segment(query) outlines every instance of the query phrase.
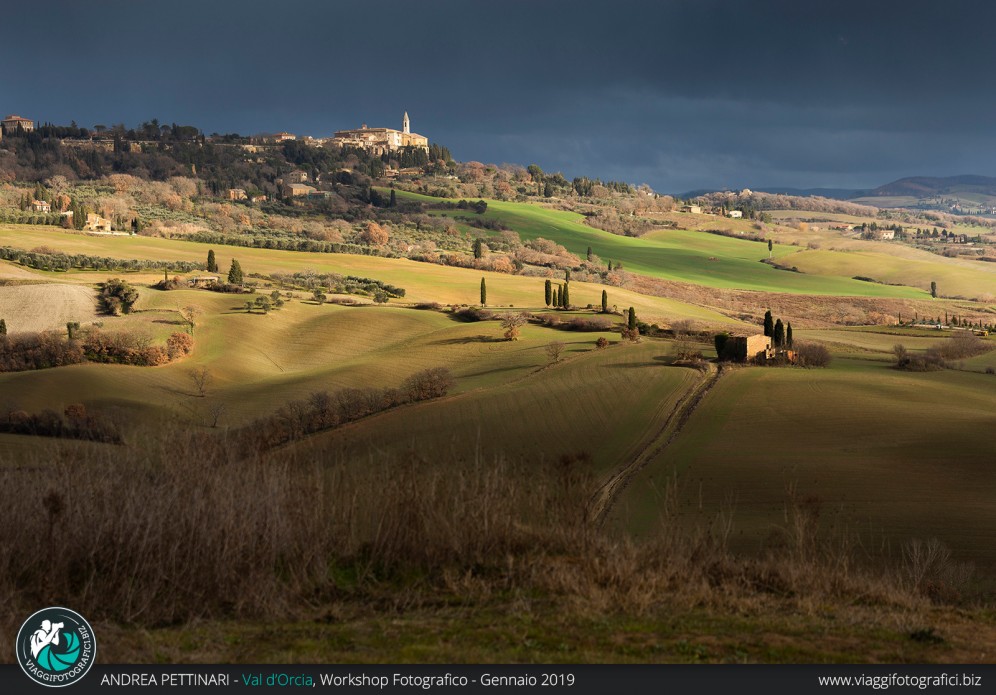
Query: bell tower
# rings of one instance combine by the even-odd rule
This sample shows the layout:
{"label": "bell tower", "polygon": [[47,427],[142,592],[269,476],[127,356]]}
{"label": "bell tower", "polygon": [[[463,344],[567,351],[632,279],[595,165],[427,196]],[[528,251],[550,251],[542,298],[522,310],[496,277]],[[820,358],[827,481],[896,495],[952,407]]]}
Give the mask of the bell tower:
{"label": "bell tower", "polygon": [[403,118],[403,133],[410,134],[410,122],[409,117],[407,112],[405,112]]}

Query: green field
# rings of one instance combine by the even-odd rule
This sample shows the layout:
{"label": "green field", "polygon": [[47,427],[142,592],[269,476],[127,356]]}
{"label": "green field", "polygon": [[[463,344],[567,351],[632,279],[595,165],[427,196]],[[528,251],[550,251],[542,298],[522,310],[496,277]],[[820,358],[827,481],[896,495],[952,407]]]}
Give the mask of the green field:
{"label": "green field", "polygon": [[[501,221],[527,239],[542,237],[551,240],[584,258],[588,247],[604,261],[622,262],[625,270],[654,277],[704,285],[710,287],[748,289],[761,291],[824,295],[923,298],[923,292],[912,288],[881,286],[853,280],[851,276],[811,275],[781,271],[759,262],[768,257],[766,244],[704,233],[669,229],[638,238],[616,235],[582,224],[582,215],[514,202],[488,201],[488,209],[482,217]],[[782,259],[797,249],[778,245],[773,256]],[[401,196],[428,202],[438,199],[400,192]],[[438,214],[451,214],[453,211],[434,211]]]}

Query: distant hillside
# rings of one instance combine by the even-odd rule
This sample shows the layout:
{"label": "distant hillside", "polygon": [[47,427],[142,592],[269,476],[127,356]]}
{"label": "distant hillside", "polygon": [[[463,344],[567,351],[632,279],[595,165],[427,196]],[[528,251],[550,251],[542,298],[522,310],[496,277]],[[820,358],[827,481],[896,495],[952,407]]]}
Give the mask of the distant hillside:
{"label": "distant hillside", "polygon": [[864,194],[869,197],[902,196],[911,196],[917,198],[922,198],[970,193],[992,196],[996,196],[996,178],[977,175],[961,175],[948,177],[908,177],[883,185]]}
{"label": "distant hillside", "polygon": [[813,196],[832,199],[845,200],[867,195],[868,191],[861,189],[827,188],[809,188],[805,189],[785,187],[761,187],[755,190],[767,193],[783,195],[798,196]]}
{"label": "distant hillside", "polygon": [[[846,200],[870,194],[866,189],[816,188],[768,187],[750,187],[754,192],[801,197],[817,197],[840,200]],[[674,196],[683,200],[689,200],[712,193],[719,192],[715,189],[695,189]]]}

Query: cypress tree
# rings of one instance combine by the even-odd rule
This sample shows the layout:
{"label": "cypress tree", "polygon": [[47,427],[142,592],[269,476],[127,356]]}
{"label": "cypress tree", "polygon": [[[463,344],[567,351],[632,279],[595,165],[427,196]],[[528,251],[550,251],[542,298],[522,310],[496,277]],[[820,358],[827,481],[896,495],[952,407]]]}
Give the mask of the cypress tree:
{"label": "cypress tree", "polygon": [[627,325],[629,330],[635,330],[637,327],[637,320],[635,311],[634,307],[630,307],[628,314],[628,323]]}
{"label": "cypress tree", "polygon": [[565,283],[570,281],[570,269],[568,268],[569,269],[565,269]]}
{"label": "cypress tree", "polygon": [[769,337],[773,337],[774,327],[774,321],[770,309],[765,312],[764,318],[764,335]]}
{"label": "cypress tree", "polygon": [[569,288],[569,282],[565,282],[562,296],[563,304],[564,308],[568,308],[570,305]]}
{"label": "cypress tree", "polygon": [[607,291],[603,289],[601,298],[602,310],[603,313],[607,313]]}
{"label": "cypress tree", "polygon": [[561,306],[560,291],[560,287],[558,284],[558,287],[554,289],[554,306],[558,308]]}
{"label": "cypress tree", "polygon": [[5,319],[0,318],[0,335],[6,335],[7,333],[7,326],[5,320]]}
{"label": "cypress tree", "polygon": [[613,268],[611,259],[609,260],[607,264],[607,269],[610,273],[611,272]]}
{"label": "cypress tree", "polygon": [[215,253],[212,248],[208,253],[207,260],[207,272],[218,272],[218,267],[215,255]]}
{"label": "cypress tree", "polygon": [[550,279],[545,280],[545,303],[547,307],[551,306],[553,297],[552,283]]}
{"label": "cypress tree", "polygon": [[486,306],[487,301],[487,297],[486,280],[482,277],[481,281],[480,290],[480,297],[482,306]]}
{"label": "cypress tree", "polygon": [[483,255],[483,245],[482,240],[479,238],[475,240],[473,246],[473,254],[475,259],[480,259]]}
{"label": "cypress tree", "polygon": [[236,259],[233,259],[231,267],[228,274],[228,282],[231,284],[235,284],[239,285],[243,284],[244,279],[243,276],[243,272],[239,263]]}
{"label": "cypress tree", "polygon": [[397,204],[396,191],[392,188],[390,192],[390,207],[394,208]]}
{"label": "cypress tree", "polygon": [[930,286],[930,291],[932,298],[936,298],[937,296],[937,286],[936,281],[931,281]]}
{"label": "cypress tree", "polygon": [[793,333],[791,323],[789,322],[786,328],[786,347],[791,348],[793,347]]}
{"label": "cypress tree", "polygon": [[778,319],[775,324],[773,332],[773,342],[775,347],[780,347],[784,345],[785,339],[785,329],[781,319]]}
{"label": "cypress tree", "polygon": [[593,256],[593,252],[592,247],[588,246],[587,251],[586,257],[589,262],[591,261]]}

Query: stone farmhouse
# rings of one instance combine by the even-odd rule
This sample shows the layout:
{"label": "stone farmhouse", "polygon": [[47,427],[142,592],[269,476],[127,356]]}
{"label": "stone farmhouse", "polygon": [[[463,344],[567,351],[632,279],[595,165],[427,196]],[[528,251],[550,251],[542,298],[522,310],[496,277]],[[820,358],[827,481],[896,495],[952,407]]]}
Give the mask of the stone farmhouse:
{"label": "stone farmhouse", "polygon": [[47,213],[51,212],[51,207],[49,203],[45,201],[37,200],[33,200],[31,205],[33,211],[38,212]]}
{"label": "stone farmhouse", "polygon": [[405,147],[418,147],[428,152],[428,138],[410,131],[410,121],[407,111],[403,117],[403,126],[401,131],[388,128],[369,128],[365,123],[358,129],[336,131],[333,140],[336,145],[361,148],[379,154],[398,150]]}
{"label": "stone farmhouse", "polygon": [[86,231],[99,231],[108,232],[112,231],[112,221],[94,213],[87,213],[87,219],[83,229]]}
{"label": "stone farmhouse", "polygon": [[771,337],[760,334],[748,336],[732,336],[728,338],[723,349],[725,359],[741,362],[762,361],[774,356]]}

